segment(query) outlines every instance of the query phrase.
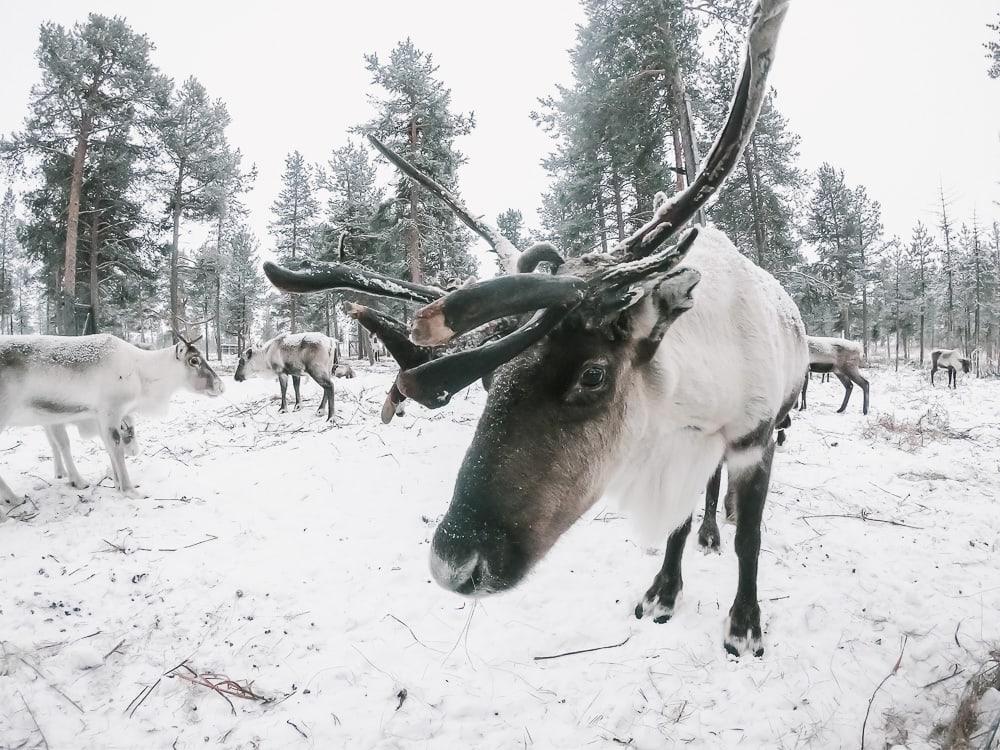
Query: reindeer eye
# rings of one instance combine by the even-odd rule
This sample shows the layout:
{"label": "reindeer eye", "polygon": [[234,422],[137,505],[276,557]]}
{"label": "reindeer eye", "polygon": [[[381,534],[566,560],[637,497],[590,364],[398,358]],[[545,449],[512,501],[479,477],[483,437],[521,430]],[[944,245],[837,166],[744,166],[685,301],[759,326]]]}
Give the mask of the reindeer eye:
{"label": "reindeer eye", "polygon": [[604,367],[592,366],[583,371],[578,381],[580,385],[586,388],[596,388],[604,383],[606,375]]}
{"label": "reindeer eye", "polygon": [[193,367],[197,367],[200,363],[200,359],[197,355],[193,355],[188,358],[188,364]]}

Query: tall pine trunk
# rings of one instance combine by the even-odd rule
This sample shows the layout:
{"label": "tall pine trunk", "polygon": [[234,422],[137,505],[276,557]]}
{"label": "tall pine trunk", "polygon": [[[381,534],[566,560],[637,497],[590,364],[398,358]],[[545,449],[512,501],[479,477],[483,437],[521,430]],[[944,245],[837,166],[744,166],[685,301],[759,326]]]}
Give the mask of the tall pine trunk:
{"label": "tall pine trunk", "polygon": [[183,185],[185,167],[183,159],[179,167],[174,189],[172,217],[172,237],[170,275],[170,292],[171,322],[172,330],[175,335],[180,333],[179,306],[179,239],[182,209]]}
{"label": "tall pine trunk", "polygon": [[614,198],[615,216],[618,242],[621,242],[625,237],[625,231],[623,214],[622,195],[622,183],[621,178],[616,168],[612,167],[611,178],[612,190]]}
{"label": "tall pine trunk", "polygon": [[221,362],[223,354],[222,349],[222,327],[221,304],[221,269],[217,265],[215,280],[215,295],[214,299],[215,305],[215,331],[217,358]]}
{"label": "tall pine trunk", "polygon": [[676,183],[675,184],[676,192],[681,192],[685,186],[683,147],[681,143],[678,119],[675,115],[672,131],[672,140],[674,155]]}
{"label": "tall pine trunk", "polygon": [[89,276],[91,319],[91,331],[95,334],[100,332],[99,320],[100,306],[99,265],[99,221],[100,213],[96,208],[93,213],[90,228],[89,271]]}
{"label": "tall pine trunk", "polygon": [[750,148],[744,150],[743,156],[747,177],[748,187],[750,196],[754,246],[756,251],[758,265],[762,268],[766,268],[765,261],[765,242],[759,193],[759,177],[757,173],[757,167],[755,160],[751,158]]}
{"label": "tall pine trunk", "polygon": [[[410,279],[414,283],[423,283],[420,253],[420,236],[418,222],[418,187],[411,181],[409,185],[409,216],[410,222],[406,233],[407,261]],[[409,129],[410,160],[415,162],[418,138],[417,118],[415,114],[416,104],[412,101],[411,109],[414,113],[410,120]]]}
{"label": "tall pine trunk", "polygon": [[73,156],[67,211],[66,239],[65,243],[63,277],[61,287],[61,333],[69,335],[76,333],[75,313],[78,229],[84,165],[89,145],[89,139],[93,123],[89,113],[83,112]]}

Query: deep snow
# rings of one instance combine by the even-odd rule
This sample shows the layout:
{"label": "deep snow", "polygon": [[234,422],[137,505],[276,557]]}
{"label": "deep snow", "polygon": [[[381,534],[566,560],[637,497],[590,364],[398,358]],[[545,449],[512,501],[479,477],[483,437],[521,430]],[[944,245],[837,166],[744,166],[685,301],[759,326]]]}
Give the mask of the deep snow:
{"label": "deep snow", "polygon": [[[1000,634],[1000,382],[963,377],[957,391],[929,387],[926,372],[871,370],[873,413],[862,418],[859,391],[845,416],[833,413],[843,394],[839,384],[810,384],[810,410],[796,417],[787,443],[777,456],[765,522],[759,579],[766,651],[762,659],[727,657],[721,629],[737,583],[732,526],[724,526],[722,556],[701,554],[692,535],[684,557],[685,592],[672,622],[636,621],[631,611],[659,568],[662,550],[639,547],[633,527],[612,507],[594,507],[517,590],[473,604],[432,584],[427,565],[429,538],[450,497],[452,482],[484,398],[478,386],[435,413],[410,404],[408,415],[384,427],[377,416],[393,370],[387,363],[337,383],[337,428],[314,416],[320,389],[304,383],[304,411],[278,415],[276,382],[232,382],[219,400],[179,395],[167,419],[137,423],[143,453],[129,465],[149,500],[128,500],[104,484],[81,492],[54,480],[42,430],[14,429],[0,435],[0,470],[14,489],[31,495],[0,527],[0,748],[53,748],[425,748],[736,747],[858,747],[871,693],[903,658],[872,703],[865,747],[931,748],[931,727],[949,716],[967,679]],[[183,663],[199,674],[223,674],[273,701],[230,700],[167,671]],[[72,435],[81,472],[94,481],[107,466],[102,450]],[[622,643],[614,648],[536,662],[533,657]],[[926,435],[898,431],[922,416]]]}

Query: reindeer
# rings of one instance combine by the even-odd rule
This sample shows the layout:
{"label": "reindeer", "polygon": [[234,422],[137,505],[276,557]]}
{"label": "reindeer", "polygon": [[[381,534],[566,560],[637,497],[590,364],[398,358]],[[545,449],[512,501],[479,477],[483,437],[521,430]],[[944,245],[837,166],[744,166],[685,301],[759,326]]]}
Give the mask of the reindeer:
{"label": "reindeer", "polygon": [[966,374],[970,372],[972,363],[971,359],[963,357],[958,349],[943,350],[937,349],[931,351],[932,366],[931,373],[931,384],[934,385],[934,373],[939,369],[947,369],[948,375],[948,387],[957,389],[957,372],[959,368]]}
{"label": "reindeer", "polygon": [[[859,373],[863,357],[862,347],[859,343],[845,339],[824,337],[808,336],[809,362],[809,372],[834,373],[845,388],[844,400],[836,413],[843,413],[846,409],[855,383],[861,387],[864,395],[862,414],[867,415],[869,410],[869,381]],[[806,396],[809,379],[807,376],[803,382],[799,411],[807,409]]]}
{"label": "reindeer", "polygon": [[[787,420],[809,365],[804,327],[794,302],[772,276],[744,258],[724,235],[712,228],[691,229],[674,245],[660,247],[702,207],[734,167],[750,137],[766,91],[766,75],[788,0],[761,0],[752,17],[747,54],[727,121],[692,185],[657,208],[652,219],[608,252],[565,259],[549,247],[534,246],[521,255],[495,228],[474,217],[456,197],[372,137],[373,145],[405,174],[445,203],[495,250],[509,273],[449,292],[342,265],[314,263],[298,271],[265,263],[265,273],[278,288],[293,292],[346,289],[424,304],[415,316],[408,341],[379,335],[402,367],[386,403],[408,396],[429,408],[441,407],[473,381],[493,374],[483,415],[460,468],[450,506],[432,538],[431,574],[443,588],[468,596],[483,596],[515,587],[575,521],[605,493],[620,496],[648,528],[668,534],[664,565],[634,612],[658,622],[669,620],[682,587],[681,558],[699,494],[725,460],[737,517],[738,588],[729,616],[725,646],[730,653],[763,653],[757,585],[760,526],[774,451],[773,431]],[[512,333],[477,347],[438,356],[432,350],[488,322],[511,316],[531,316]],[[544,256],[555,273],[532,273]],[[398,332],[406,327],[381,315],[380,324]]]}
{"label": "reindeer", "polygon": [[287,395],[288,377],[291,376],[295,397],[294,411],[301,409],[300,382],[303,374],[308,374],[323,390],[323,396],[317,414],[327,411],[327,421],[334,421],[334,394],[333,371],[338,362],[337,341],[321,333],[301,333],[297,334],[280,334],[261,345],[249,347],[241,354],[234,377],[237,382],[243,382],[249,377],[276,375],[279,383],[281,399],[279,413],[287,413]]}
{"label": "reindeer", "polygon": [[[67,466],[72,463],[65,431],[66,424],[82,425],[84,431],[95,427],[110,457],[117,487],[125,495],[135,498],[144,497],[131,482],[124,460],[123,420],[135,413],[163,411],[174,393],[182,388],[211,396],[219,395],[224,390],[221,381],[192,342],[181,339],[175,346],[146,352],[114,336],[103,334],[80,337],[42,336],[0,336],[0,433],[7,427],[38,425],[54,428],[51,434],[60,460]],[[0,498],[12,504],[18,498],[0,477]],[[83,482],[74,466],[71,475],[75,482]]]}

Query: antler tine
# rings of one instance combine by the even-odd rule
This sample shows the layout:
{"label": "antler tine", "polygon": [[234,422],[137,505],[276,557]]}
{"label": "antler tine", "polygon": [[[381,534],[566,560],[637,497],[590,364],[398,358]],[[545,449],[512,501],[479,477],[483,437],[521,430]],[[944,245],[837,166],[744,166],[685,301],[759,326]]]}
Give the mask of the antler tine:
{"label": "antler tine", "polygon": [[539,311],[528,322],[512,333],[492,343],[447,355],[400,373],[397,379],[397,385],[403,394],[428,408],[434,409],[446,405],[453,395],[512,359],[552,331],[579,302],[570,302]]}
{"label": "antler tine", "polygon": [[520,254],[516,266],[518,273],[532,273],[541,262],[548,262],[553,268],[553,272],[564,263],[565,259],[551,242],[544,241],[536,243]]}
{"label": "antler tine", "polygon": [[379,337],[390,354],[403,369],[409,369],[420,365],[432,359],[432,351],[425,347],[416,345],[410,341],[406,325],[395,318],[363,305],[348,302],[343,305],[344,312],[356,320],[365,328]]}
{"label": "antler tine", "polygon": [[[343,306],[346,313],[358,321],[366,329],[377,335],[403,370],[417,367],[429,361],[433,355],[431,350],[417,346],[409,341],[406,326],[401,321],[365,306],[347,302]],[[385,399],[381,413],[381,419],[384,424],[388,424],[395,414],[397,406],[407,399],[399,389],[398,385],[394,382]]]}
{"label": "antler tine", "polygon": [[522,314],[557,305],[579,304],[583,299],[588,282],[576,276],[553,276],[521,273],[509,276],[500,276],[457,289],[416,312],[410,335],[411,342],[426,346],[440,346],[453,338],[498,318]]}
{"label": "antler tine", "polygon": [[659,207],[650,221],[619,244],[612,252],[633,257],[643,257],[651,253],[672,235],[700,209],[720,186],[738,161],[753,132],[756,121],[767,92],[766,79],[773,60],[776,40],[790,0],[759,0],[752,14],[744,63],[726,121],[696,177],[686,189]]}
{"label": "antler tine", "polygon": [[354,290],[376,296],[393,298],[423,304],[429,303],[444,296],[445,292],[436,287],[417,284],[385,276],[378,273],[337,263],[325,263],[311,261],[298,271],[293,271],[269,261],[263,264],[264,272],[273,285],[287,292],[302,293],[332,289]]}
{"label": "antler tine", "polygon": [[422,186],[442,201],[473,231],[487,241],[500,258],[507,273],[516,273],[519,250],[494,227],[474,216],[460,199],[404,158],[390,149],[373,135],[368,135],[368,139],[381,154],[408,177]]}

